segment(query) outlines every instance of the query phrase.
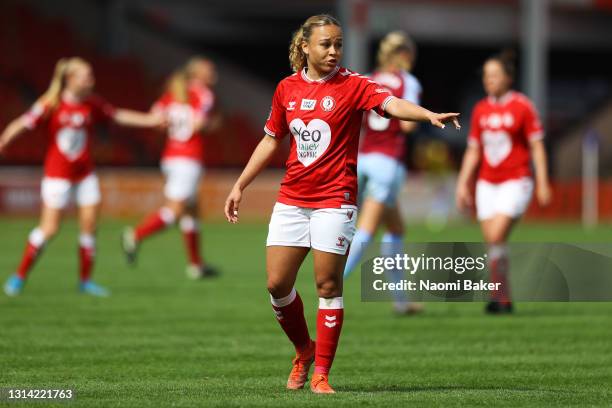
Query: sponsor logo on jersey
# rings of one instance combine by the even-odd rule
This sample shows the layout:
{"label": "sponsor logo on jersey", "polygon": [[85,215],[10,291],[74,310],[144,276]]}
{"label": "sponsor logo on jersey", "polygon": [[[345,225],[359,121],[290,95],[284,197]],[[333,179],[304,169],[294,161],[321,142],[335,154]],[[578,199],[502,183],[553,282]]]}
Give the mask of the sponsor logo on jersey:
{"label": "sponsor logo on jersey", "polygon": [[295,140],[298,160],[305,166],[308,166],[324,154],[329,146],[331,139],[331,130],[329,124],[320,119],[313,119],[306,125],[301,119],[297,118],[290,121],[289,128]]}
{"label": "sponsor logo on jersey", "polygon": [[316,104],[317,100],[307,99],[302,99],[301,103],[300,110],[309,111],[311,111],[315,109]]}
{"label": "sponsor logo on jersey", "polygon": [[336,103],[333,97],[329,96],[325,96],[321,101],[321,107],[323,110],[328,112],[333,110],[336,104]]}
{"label": "sponsor logo on jersey", "polygon": [[512,148],[512,140],[510,135],[504,130],[486,130],[482,132],[482,138],[485,158],[492,167],[496,167],[510,155]]}

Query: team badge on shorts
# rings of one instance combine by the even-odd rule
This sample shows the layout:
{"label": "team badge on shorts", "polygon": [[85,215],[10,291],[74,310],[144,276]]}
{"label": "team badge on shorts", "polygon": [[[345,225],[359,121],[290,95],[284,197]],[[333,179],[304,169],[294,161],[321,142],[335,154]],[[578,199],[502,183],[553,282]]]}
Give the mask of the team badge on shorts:
{"label": "team badge on shorts", "polygon": [[335,107],[336,103],[333,97],[329,96],[325,96],[321,101],[320,103],[323,110],[328,112],[333,110]]}
{"label": "team badge on shorts", "polygon": [[345,248],[345,242],[346,238],[344,237],[338,237],[337,240],[336,246],[340,248]]}

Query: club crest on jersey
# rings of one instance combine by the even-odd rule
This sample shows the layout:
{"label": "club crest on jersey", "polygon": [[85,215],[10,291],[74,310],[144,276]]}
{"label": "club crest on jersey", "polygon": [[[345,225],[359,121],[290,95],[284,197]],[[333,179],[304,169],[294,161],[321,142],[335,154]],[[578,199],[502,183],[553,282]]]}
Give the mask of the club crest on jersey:
{"label": "club crest on jersey", "polygon": [[296,101],[289,101],[288,104],[288,106],[286,110],[288,111],[292,111],[294,110],[296,105]]}
{"label": "club crest on jersey", "polygon": [[329,96],[325,96],[321,101],[321,107],[323,110],[328,112],[333,110],[336,104],[336,103],[333,97]]}
{"label": "club crest on jersey", "polygon": [[307,111],[313,111],[315,108],[317,100],[309,99],[302,99],[301,103],[300,110]]}
{"label": "club crest on jersey", "polygon": [[331,140],[331,130],[329,124],[320,119],[313,119],[306,125],[301,119],[297,118],[291,121],[289,125],[290,131],[295,138],[297,158],[303,165],[307,167],[323,155],[328,148]]}

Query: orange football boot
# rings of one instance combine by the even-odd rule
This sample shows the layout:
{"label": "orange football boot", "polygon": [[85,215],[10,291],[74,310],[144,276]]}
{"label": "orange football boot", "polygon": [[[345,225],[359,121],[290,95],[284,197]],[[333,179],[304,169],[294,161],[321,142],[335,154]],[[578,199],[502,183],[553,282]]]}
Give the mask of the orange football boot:
{"label": "orange football boot", "polygon": [[328,375],[322,374],[314,374],[312,378],[310,387],[312,392],[320,394],[330,394],[335,393],[334,389],[329,385],[328,380]]}
{"label": "orange football boot", "polygon": [[287,389],[295,390],[303,388],[308,379],[309,369],[314,361],[315,351],[315,342],[311,340],[309,347],[302,353],[297,353],[292,362],[293,363],[293,367],[290,373],[287,383]]}

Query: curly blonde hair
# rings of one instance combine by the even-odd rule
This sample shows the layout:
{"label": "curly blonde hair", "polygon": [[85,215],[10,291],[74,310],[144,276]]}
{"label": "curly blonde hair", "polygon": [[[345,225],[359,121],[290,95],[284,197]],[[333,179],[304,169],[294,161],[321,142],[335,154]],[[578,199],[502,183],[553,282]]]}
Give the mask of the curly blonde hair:
{"label": "curly blonde hair", "polygon": [[[394,31],[387,34],[380,42],[377,55],[378,68],[382,68],[389,65],[392,62],[399,65],[401,69],[408,71],[412,70],[412,64],[415,58],[416,52],[416,48],[414,43],[408,35],[401,31]],[[394,58],[399,52],[407,52],[412,56],[411,61],[395,59]]]}
{"label": "curly blonde hair", "polygon": [[290,65],[293,71],[297,72],[304,68],[307,64],[307,60],[302,48],[302,42],[308,42],[314,28],[329,25],[341,26],[337,19],[330,15],[326,14],[310,16],[293,35],[291,43],[289,47],[289,57]]}

